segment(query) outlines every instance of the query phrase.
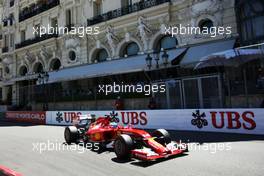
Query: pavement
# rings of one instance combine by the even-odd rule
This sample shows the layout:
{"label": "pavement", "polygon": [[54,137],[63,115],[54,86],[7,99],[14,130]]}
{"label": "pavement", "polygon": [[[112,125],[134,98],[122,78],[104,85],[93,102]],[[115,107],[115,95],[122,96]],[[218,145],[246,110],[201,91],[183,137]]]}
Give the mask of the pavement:
{"label": "pavement", "polygon": [[8,122],[0,121],[0,164],[18,172],[26,176],[45,176],[49,175],[56,176],[70,176],[74,175],[79,176],[89,175],[94,176],[107,176],[111,175],[120,176],[150,176],[170,176],[174,175],[199,176],[221,176],[232,175],[245,176],[250,175],[258,176],[263,175],[264,171],[263,162],[264,164],[264,136],[206,133],[175,131],[171,132],[173,137],[178,140],[190,141],[189,147],[191,147],[189,153],[185,155],[168,159],[151,162],[142,162],[137,160],[123,161],[118,160],[112,151],[95,152],[77,145],[68,146],[64,144],[64,127],[48,126],[33,126],[26,124],[17,124]]}

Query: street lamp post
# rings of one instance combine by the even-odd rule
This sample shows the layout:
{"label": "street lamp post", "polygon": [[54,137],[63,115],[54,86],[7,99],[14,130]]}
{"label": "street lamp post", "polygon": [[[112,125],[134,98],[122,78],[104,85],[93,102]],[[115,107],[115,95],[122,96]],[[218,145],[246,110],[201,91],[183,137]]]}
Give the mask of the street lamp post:
{"label": "street lamp post", "polygon": [[160,62],[159,64],[160,58],[160,54],[163,53],[161,56],[162,58],[161,57],[162,61],[162,63],[166,68],[169,63],[169,54],[168,56],[167,51],[162,48],[160,52],[153,52],[152,54],[152,58],[150,52],[147,56],[145,60],[146,60],[146,64],[150,71],[152,67],[152,63],[153,57],[156,63],[156,69],[159,69],[160,67]]}
{"label": "street lamp post", "polygon": [[162,56],[163,64],[166,68],[169,63],[168,59],[169,57],[169,55],[168,55],[166,50],[164,50],[164,52]]}
{"label": "street lamp post", "polygon": [[47,91],[46,86],[48,82],[49,78],[49,76],[48,72],[41,72],[40,74],[39,72],[38,79],[38,85],[41,85],[43,89],[43,92],[45,92],[44,95],[45,93],[44,97],[45,95],[45,101],[43,103],[43,108],[44,112],[46,110],[48,110],[47,93]]}
{"label": "street lamp post", "polygon": [[[169,55],[166,50],[165,51],[162,47],[160,51],[154,51],[151,57],[151,53],[148,54],[145,60],[146,60],[146,64],[149,70],[151,71],[152,67],[153,67],[152,62],[152,60],[155,60],[156,64],[156,66],[155,66],[157,70],[155,70],[155,67],[154,69],[154,73],[156,78],[160,78],[160,76],[158,72],[159,71],[157,71],[161,66],[162,69],[162,66],[165,67],[165,79],[167,79],[167,67],[169,63]],[[160,60],[160,55],[161,57],[161,63],[159,62]],[[151,95],[154,96],[156,95]]]}
{"label": "street lamp post", "polygon": [[146,59],[146,63],[148,68],[151,69],[152,65],[152,56],[151,58],[150,54],[148,54]]}

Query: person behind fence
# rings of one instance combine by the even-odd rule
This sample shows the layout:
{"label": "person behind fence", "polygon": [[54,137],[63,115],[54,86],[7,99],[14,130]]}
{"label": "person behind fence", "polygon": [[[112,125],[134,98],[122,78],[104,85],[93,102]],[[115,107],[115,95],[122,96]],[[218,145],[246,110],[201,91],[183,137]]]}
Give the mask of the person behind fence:
{"label": "person behind fence", "polygon": [[156,101],[154,97],[151,97],[149,101],[148,108],[151,109],[156,109],[157,107]]}
{"label": "person behind fence", "polygon": [[118,96],[115,102],[115,109],[118,110],[123,110],[124,108],[124,103],[120,96]]}

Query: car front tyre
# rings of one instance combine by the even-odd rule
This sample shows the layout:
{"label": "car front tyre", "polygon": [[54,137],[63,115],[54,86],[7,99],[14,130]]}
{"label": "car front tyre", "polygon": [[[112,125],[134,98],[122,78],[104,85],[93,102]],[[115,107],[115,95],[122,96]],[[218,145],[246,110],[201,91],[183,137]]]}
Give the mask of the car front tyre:
{"label": "car front tyre", "polygon": [[114,144],[114,151],[118,159],[128,159],[130,158],[131,150],[133,147],[133,140],[129,135],[123,134],[119,136],[116,140]]}
{"label": "car front tyre", "polygon": [[78,137],[78,129],[74,126],[68,126],[70,127],[66,127],[64,133],[64,137],[67,144],[76,143],[77,143]]}

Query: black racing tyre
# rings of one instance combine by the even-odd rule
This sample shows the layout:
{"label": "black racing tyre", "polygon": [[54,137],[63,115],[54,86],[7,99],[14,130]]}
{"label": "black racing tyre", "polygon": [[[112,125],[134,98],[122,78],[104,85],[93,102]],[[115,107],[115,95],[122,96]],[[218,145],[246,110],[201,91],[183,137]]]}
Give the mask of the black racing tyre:
{"label": "black racing tyre", "polygon": [[114,147],[114,151],[118,159],[129,159],[130,157],[131,151],[133,147],[133,140],[129,135],[123,134],[121,135],[115,140]]}
{"label": "black racing tyre", "polygon": [[171,141],[170,135],[168,131],[164,129],[159,129],[157,130],[152,133],[153,138],[154,137],[156,137],[156,138],[155,140],[163,145],[170,143]]}
{"label": "black racing tyre", "polygon": [[77,143],[78,137],[79,136],[78,133],[78,129],[74,126],[68,126],[70,127],[66,127],[64,133],[64,137],[67,144],[76,143]]}

